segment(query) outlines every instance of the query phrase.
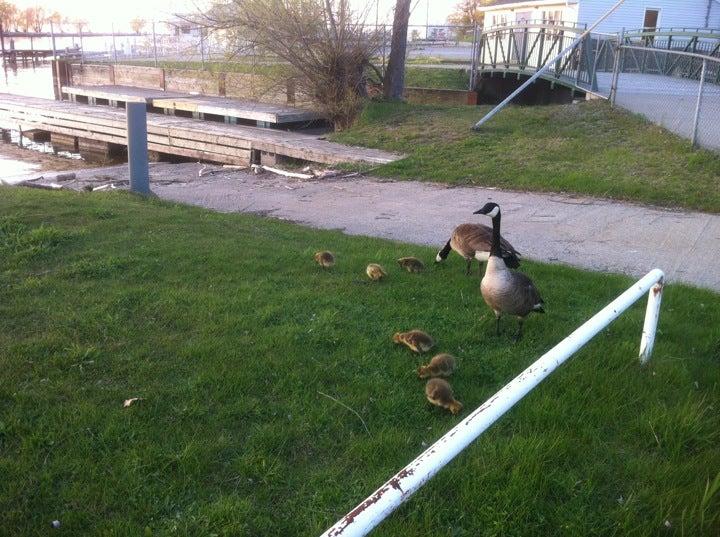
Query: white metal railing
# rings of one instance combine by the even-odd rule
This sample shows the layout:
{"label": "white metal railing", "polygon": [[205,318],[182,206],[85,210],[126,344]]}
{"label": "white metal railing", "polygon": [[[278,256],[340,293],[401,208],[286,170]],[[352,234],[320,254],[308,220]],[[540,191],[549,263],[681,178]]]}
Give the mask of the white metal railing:
{"label": "white metal railing", "polygon": [[659,269],[654,269],[521,373],[388,481],[325,532],[321,537],[359,537],[367,534],[399,506],[514,405],[578,350],[644,295],[649,294],[640,346],[640,363],[645,364],[651,356],[657,327],[664,283],[664,273]]}

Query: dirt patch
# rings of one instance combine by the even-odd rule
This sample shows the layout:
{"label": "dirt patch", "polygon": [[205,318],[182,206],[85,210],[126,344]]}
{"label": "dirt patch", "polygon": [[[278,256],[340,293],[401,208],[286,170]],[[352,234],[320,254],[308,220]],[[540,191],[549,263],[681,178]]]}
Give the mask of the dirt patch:
{"label": "dirt patch", "polygon": [[4,142],[0,142],[0,156],[10,160],[31,164],[35,166],[34,171],[40,172],[49,171],[64,171],[97,167],[97,164],[92,164],[80,159],[73,159],[48,153],[44,153],[32,149],[22,148],[12,143]]}

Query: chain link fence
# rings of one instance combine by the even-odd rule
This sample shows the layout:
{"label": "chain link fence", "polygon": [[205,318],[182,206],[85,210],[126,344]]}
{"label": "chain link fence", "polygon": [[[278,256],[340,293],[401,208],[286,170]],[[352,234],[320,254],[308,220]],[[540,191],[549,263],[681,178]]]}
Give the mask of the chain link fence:
{"label": "chain link fence", "polygon": [[643,115],[649,120],[679,135],[691,140],[693,144],[710,149],[720,150],[720,58],[678,51],[624,45],[618,48],[617,67],[610,86],[610,100],[612,104]]}

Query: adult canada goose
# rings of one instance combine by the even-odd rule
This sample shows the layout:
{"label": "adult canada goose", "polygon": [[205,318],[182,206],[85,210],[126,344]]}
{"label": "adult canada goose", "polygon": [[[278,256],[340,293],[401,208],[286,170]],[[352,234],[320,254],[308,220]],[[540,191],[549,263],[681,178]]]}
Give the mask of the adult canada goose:
{"label": "adult canada goose", "polygon": [[[436,257],[436,264],[446,259],[451,249],[466,259],[467,263],[466,275],[470,275],[472,260],[477,259],[479,263],[479,270],[481,270],[482,263],[488,259],[492,241],[492,229],[486,225],[480,224],[465,223],[458,226],[453,230],[451,237],[443,248],[438,253]],[[511,268],[516,268],[520,266],[519,253],[508,241],[500,237],[500,254],[506,265]]]}
{"label": "adult canada goose", "polygon": [[531,279],[522,273],[509,270],[502,257],[500,229],[501,225],[501,214],[500,207],[495,203],[490,202],[473,214],[484,214],[492,217],[492,243],[485,273],[481,281],[481,293],[485,302],[492,308],[496,316],[496,333],[500,334],[500,319],[503,314],[516,315],[519,320],[518,332],[515,337],[516,342],[522,335],[522,329],[524,318],[532,312],[544,313],[544,302]]}

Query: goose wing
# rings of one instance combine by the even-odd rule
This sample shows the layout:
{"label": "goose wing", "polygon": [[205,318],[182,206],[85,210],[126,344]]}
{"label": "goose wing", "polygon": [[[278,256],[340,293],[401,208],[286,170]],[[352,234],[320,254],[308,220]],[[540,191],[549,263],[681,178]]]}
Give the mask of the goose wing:
{"label": "goose wing", "polygon": [[[492,228],[482,224],[462,224],[455,229],[453,234],[452,241],[456,247],[462,251],[467,256],[474,256],[475,252],[489,252],[492,244]],[[517,268],[520,264],[518,257],[520,254],[510,243],[501,236],[501,254],[506,264],[510,268]]]}
{"label": "goose wing", "polygon": [[511,272],[514,281],[513,286],[518,303],[524,311],[528,312],[533,311],[544,313],[544,301],[533,281],[525,274],[518,272]]}

